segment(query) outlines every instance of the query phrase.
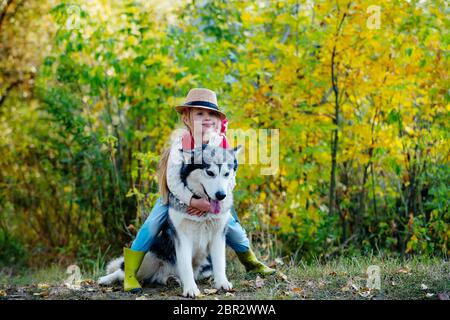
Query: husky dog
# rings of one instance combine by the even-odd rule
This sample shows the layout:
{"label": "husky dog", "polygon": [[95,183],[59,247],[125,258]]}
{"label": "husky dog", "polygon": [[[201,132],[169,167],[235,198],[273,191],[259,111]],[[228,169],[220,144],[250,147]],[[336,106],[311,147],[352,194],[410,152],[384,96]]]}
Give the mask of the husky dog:
{"label": "husky dog", "polygon": [[[202,216],[198,216],[187,213],[188,206],[169,192],[169,207],[168,218],[150,249],[146,254],[137,275],[137,279],[164,284],[172,277],[180,280],[183,287],[183,296],[188,297],[198,296],[200,292],[195,281],[213,275],[215,289],[232,290],[232,285],[228,280],[226,274],[225,247],[225,236],[227,223],[230,217],[230,209],[233,204],[233,196],[232,191],[235,184],[235,176],[238,164],[236,157],[241,148],[227,149],[204,144],[203,146],[186,152],[181,150],[184,160],[180,174],[181,181],[191,190],[196,198],[202,197],[209,200],[211,205],[210,212]],[[99,284],[110,284],[116,281],[122,281],[124,277],[124,267],[123,258],[119,258],[110,262],[107,267],[107,275],[99,279]]]}

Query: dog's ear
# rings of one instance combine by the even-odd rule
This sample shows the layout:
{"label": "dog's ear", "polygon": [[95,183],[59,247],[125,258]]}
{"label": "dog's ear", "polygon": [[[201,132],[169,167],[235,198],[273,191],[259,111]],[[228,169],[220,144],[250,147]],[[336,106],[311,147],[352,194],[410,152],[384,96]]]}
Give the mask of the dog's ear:
{"label": "dog's ear", "polygon": [[190,162],[192,159],[194,154],[194,150],[189,150],[179,149],[179,151],[181,154],[184,160],[184,163],[190,163]]}
{"label": "dog's ear", "polygon": [[240,145],[232,149],[233,153],[234,153],[235,157],[239,154],[242,149],[242,146]]}
{"label": "dog's ear", "polygon": [[232,149],[231,150],[234,156],[234,164],[233,168],[236,173],[238,166],[237,156],[240,152],[242,150],[242,146],[240,145]]}

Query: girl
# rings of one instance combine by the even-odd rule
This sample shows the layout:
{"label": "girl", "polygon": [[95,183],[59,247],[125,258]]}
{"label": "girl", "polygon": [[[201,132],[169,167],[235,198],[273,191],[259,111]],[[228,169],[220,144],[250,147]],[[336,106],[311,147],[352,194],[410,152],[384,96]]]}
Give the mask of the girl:
{"label": "girl", "polygon": [[[159,165],[159,188],[161,196],[157,201],[150,214],[139,231],[130,249],[124,247],[124,290],[136,292],[141,290],[141,286],[136,278],[136,274],[146,253],[150,248],[168,216],[168,196],[169,190],[181,201],[189,206],[188,213],[195,215],[206,214],[210,209],[210,203],[204,198],[197,199],[193,197],[193,193],[184,185],[180,178],[180,172],[183,160],[180,149],[188,150],[193,148],[200,141],[225,148],[229,148],[225,135],[227,124],[226,114],[219,110],[215,92],[205,88],[194,88],[189,91],[184,104],[174,108],[181,114],[185,128],[181,130],[176,130],[172,137],[172,145],[163,152]],[[264,275],[272,274],[276,271],[266,266],[258,260],[249,245],[249,240],[239,221],[234,208],[232,208],[226,236],[226,242],[236,253],[239,259],[248,272],[254,272]]]}

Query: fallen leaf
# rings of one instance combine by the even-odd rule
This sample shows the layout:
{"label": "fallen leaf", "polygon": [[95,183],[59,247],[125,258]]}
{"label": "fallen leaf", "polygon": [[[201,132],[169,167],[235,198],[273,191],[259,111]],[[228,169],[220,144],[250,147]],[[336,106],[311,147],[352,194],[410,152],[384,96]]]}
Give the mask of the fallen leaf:
{"label": "fallen leaf", "polygon": [[44,283],[40,283],[37,285],[38,289],[48,289],[50,286],[48,284]]}
{"label": "fallen leaf", "polygon": [[409,267],[404,267],[406,268],[401,268],[396,271],[399,273],[401,273],[411,275],[411,274],[410,270],[411,271]]}
{"label": "fallen leaf", "polygon": [[66,283],[65,282],[65,286],[70,289],[73,290],[77,291],[80,290],[81,290],[81,286],[76,284]]}
{"label": "fallen leaf", "polygon": [[234,297],[235,295],[235,294],[231,292],[227,292],[226,291],[225,296]]}
{"label": "fallen leaf", "polygon": [[81,281],[80,284],[83,285],[94,285],[97,283],[94,280],[90,279],[85,279]]}
{"label": "fallen leaf", "polygon": [[7,295],[5,290],[0,290],[0,297],[5,297]]}
{"label": "fallen leaf", "polygon": [[421,289],[424,290],[428,290],[428,288],[425,284],[421,284]]}
{"label": "fallen leaf", "polygon": [[276,258],[275,261],[275,263],[280,265],[284,265],[284,263],[281,258]]}
{"label": "fallen leaf", "polygon": [[138,297],[137,296],[135,300],[149,300],[149,297],[145,294],[143,295]]}
{"label": "fallen leaf", "polygon": [[32,294],[35,296],[47,297],[49,294],[49,292],[45,291],[41,292],[37,292]]}
{"label": "fallen leaf", "polygon": [[346,292],[350,290],[348,286],[345,286],[341,288],[342,293],[343,292]]}
{"label": "fallen leaf", "polygon": [[430,298],[434,296],[436,294],[431,293],[427,293],[426,296],[428,298]]}
{"label": "fallen leaf", "polygon": [[217,293],[219,291],[216,289],[204,289],[204,293],[208,295],[212,295]]}
{"label": "fallen leaf", "polygon": [[265,281],[260,277],[258,275],[255,281],[255,286],[259,288],[263,286]]}
{"label": "fallen leaf", "polygon": [[366,298],[370,298],[371,296],[372,291],[370,289],[366,289],[364,290],[358,291],[358,294],[363,297]]}
{"label": "fallen leaf", "polygon": [[291,289],[292,292],[296,294],[298,294],[302,292],[303,290],[301,288],[295,287]]}
{"label": "fallen leaf", "polygon": [[288,277],[283,273],[279,271],[277,273],[276,271],[276,276],[277,278],[286,282],[290,282],[288,281]]}
{"label": "fallen leaf", "polygon": [[252,284],[252,282],[248,280],[241,280],[240,283],[240,285],[245,286],[251,286]]}

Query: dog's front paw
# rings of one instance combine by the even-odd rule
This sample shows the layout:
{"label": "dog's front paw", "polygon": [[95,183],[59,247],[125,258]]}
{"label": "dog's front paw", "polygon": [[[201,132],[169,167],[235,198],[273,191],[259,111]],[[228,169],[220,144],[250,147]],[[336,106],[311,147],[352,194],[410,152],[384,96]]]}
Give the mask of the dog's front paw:
{"label": "dog's front paw", "polygon": [[190,298],[194,298],[200,295],[200,291],[197,286],[193,286],[195,287],[188,287],[183,289],[183,296],[186,297]]}
{"label": "dog's front paw", "polygon": [[226,279],[219,281],[215,281],[215,283],[214,287],[219,290],[224,289],[222,290],[228,291],[232,290],[232,284]]}
{"label": "dog's front paw", "polygon": [[104,277],[100,277],[97,281],[98,285],[110,285],[111,283],[111,282],[108,276],[102,276]]}

